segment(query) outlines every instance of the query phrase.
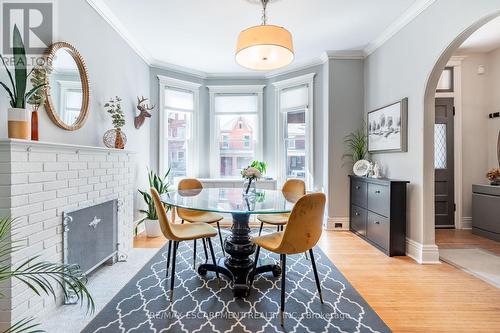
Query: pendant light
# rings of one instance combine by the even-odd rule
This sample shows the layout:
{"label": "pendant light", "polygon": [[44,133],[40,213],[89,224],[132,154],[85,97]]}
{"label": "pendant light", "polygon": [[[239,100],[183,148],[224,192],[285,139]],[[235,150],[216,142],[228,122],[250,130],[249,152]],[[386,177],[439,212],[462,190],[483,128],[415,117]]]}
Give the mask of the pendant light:
{"label": "pendant light", "polygon": [[294,54],[292,36],[290,32],[282,27],[267,24],[267,18],[266,13],[267,5],[270,0],[260,0],[263,8],[262,23],[261,25],[248,28],[240,33],[237,44],[236,57],[236,62],[247,69],[263,71],[267,71],[277,69],[289,65],[294,60]]}

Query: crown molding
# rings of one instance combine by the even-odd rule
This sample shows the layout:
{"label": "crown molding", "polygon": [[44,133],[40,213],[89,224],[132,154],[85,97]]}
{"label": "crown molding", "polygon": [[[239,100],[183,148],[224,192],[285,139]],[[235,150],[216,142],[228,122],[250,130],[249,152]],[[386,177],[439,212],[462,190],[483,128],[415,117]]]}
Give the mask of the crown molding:
{"label": "crown molding", "polygon": [[151,66],[153,60],[152,57],[130,33],[126,28],[114,14],[108,6],[106,5],[104,0],[87,0],[87,3],[109,24],[119,35],[143,60],[147,64]]}
{"label": "crown molding", "polygon": [[296,72],[302,70],[308,69],[312,67],[324,64],[324,60],[320,57],[316,57],[308,61],[306,61],[298,63],[293,63],[287,67],[276,70],[271,71],[266,73],[265,76],[266,79],[274,78],[283,75]]}
{"label": "crown molding", "polygon": [[316,76],[316,73],[311,73],[296,77],[295,77],[288,79],[279,81],[272,83],[276,90],[280,90],[295,86],[298,86],[304,84],[312,84],[315,76]]}
{"label": "crown molding", "polygon": [[325,62],[329,60],[335,59],[338,60],[362,60],[366,58],[366,54],[365,54],[364,50],[328,50],[330,51],[326,51],[321,55],[321,59]]}
{"label": "crown molding", "polygon": [[209,75],[205,72],[194,69],[165,62],[157,60],[152,60],[152,61],[149,66],[156,68],[166,70],[180,74],[188,75],[201,79],[207,79]]}
{"label": "crown molding", "polygon": [[189,81],[177,79],[162,75],[157,75],[158,81],[159,79],[160,84],[173,87],[178,88],[189,90],[194,90],[198,89],[203,85],[201,84]]}
{"label": "crown molding", "polygon": [[411,22],[419,15],[437,0],[417,0],[380,35],[374,40],[367,45],[364,50],[367,57],[374,52],[385,43]]}

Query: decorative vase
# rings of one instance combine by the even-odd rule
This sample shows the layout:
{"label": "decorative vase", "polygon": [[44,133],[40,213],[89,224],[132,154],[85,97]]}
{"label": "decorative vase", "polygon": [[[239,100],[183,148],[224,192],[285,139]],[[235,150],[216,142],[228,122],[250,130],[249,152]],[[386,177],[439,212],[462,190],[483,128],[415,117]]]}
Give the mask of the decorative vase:
{"label": "decorative vase", "polygon": [[125,145],[126,145],[127,139],[126,135],[119,128],[117,129],[111,129],[105,132],[103,137],[103,141],[106,147],[111,148],[120,149],[124,149]]}
{"label": "decorative vase", "polygon": [[38,112],[36,111],[32,111],[31,118],[31,140],[36,141],[40,140],[39,139],[38,130]]}
{"label": "decorative vase", "polygon": [[160,225],[158,220],[153,220],[147,219],[143,222],[145,223],[146,236],[150,238],[158,237],[162,235],[162,233]]}
{"label": "decorative vase", "polygon": [[246,179],[243,186],[243,195],[246,196],[255,196],[256,194],[256,180],[254,179]]}
{"label": "decorative vase", "polygon": [[30,124],[30,115],[28,110],[20,108],[8,108],[8,138],[29,140],[31,135]]}

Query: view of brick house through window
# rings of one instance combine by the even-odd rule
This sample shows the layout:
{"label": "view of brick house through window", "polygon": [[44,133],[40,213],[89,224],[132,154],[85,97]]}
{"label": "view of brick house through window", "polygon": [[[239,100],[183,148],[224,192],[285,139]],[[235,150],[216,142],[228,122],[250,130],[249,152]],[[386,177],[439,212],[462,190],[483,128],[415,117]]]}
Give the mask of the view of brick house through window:
{"label": "view of brick house through window", "polygon": [[300,111],[291,111],[286,113],[285,143],[286,147],[286,173],[288,178],[299,178],[304,179],[306,174],[305,170],[306,162],[306,113],[305,109]]}
{"label": "view of brick house through window", "polygon": [[253,144],[254,128],[252,118],[245,116],[222,116],[220,132],[220,171],[221,177],[233,177],[238,175],[241,169],[249,165],[253,159],[254,151]]}

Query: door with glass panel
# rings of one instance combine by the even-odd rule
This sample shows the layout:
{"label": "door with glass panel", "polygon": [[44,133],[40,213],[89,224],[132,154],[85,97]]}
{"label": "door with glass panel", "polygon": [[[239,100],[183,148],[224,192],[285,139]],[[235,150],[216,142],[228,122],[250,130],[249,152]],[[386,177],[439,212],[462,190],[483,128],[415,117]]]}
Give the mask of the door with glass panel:
{"label": "door with glass panel", "polygon": [[435,136],[434,140],[435,150],[434,160],[435,170],[435,228],[454,228],[454,214],[455,210],[454,195],[454,102],[453,98],[435,98]]}

